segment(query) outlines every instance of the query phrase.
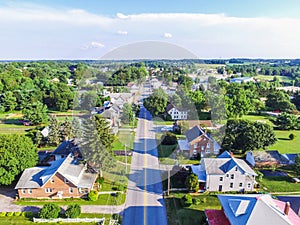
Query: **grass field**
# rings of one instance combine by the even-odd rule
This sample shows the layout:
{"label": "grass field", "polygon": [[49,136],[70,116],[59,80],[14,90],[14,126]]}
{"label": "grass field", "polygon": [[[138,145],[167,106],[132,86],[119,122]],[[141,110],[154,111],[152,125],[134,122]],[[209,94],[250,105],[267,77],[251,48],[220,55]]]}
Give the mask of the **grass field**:
{"label": "grass field", "polygon": [[[277,143],[274,145],[269,147],[268,149],[273,150],[277,150],[281,153],[300,153],[300,130],[286,131],[275,130],[274,133],[275,131],[276,136],[278,139]],[[292,133],[296,135],[296,137],[294,140],[290,140],[288,136]]]}
{"label": "grass field", "polygon": [[[0,225],[26,225],[31,224],[29,225],[37,224],[32,221],[32,217],[18,216],[5,217],[0,217]],[[105,225],[109,225],[109,220],[111,217],[111,215],[103,214],[90,214],[82,213],[80,216],[80,218],[101,218],[105,217]],[[96,223],[81,223],[79,224],[90,225],[96,225]],[[65,225],[73,225],[78,223],[62,223]],[[48,225],[54,225],[59,223],[45,223]],[[37,216],[36,214],[35,216]]]}
{"label": "grass field", "polygon": [[113,144],[113,150],[124,150],[126,144],[127,150],[135,148],[134,147],[135,132],[131,131],[126,131],[120,130],[122,131],[119,131],[116,137],[116,139]]}
{"label": "grass field", "polygon": [[263,122],[272,126],[274,126],[274,125],[270,120],[271,117],[270,116],[258,115],[245,115],[241,118],[244,119],[249,120],[254,122],[256,121]]}
{"label": "grass field", "polygon": [[126,194],[120,194],[116,197],[111,195],[112,194],[100,194],[98,199],[95,201],[90,201],[83,199],[73,199],[53,200],[19,200],[19,201],[15,203],[19,205],[30,206],[39,205],[43,205],[48,202],[52,202],[61,206],[66,205],[68,205],[76,203],[82,205],[120,205],[124,203],[125,202]]}
{"label": "grass field", "polygon": [[[273,80],[275,76],[272,75],[258,75],[253,78],[255,79],[265,81],[271,81]],[[279,81],[282,82],[290,82],[292,79],[288,77],[284,76],[277,76],[275,77],[279,78]]]}
{"label": "grass field", "polygon": [[189,207],[183,207],[180,202],[180,200],[184,194],[182,193],[175,193],[165,198],[165,201],[167,210],[168,224],[177,225],[201,225],[205,224],[206,218],[204,212],[205,209],[221,209],[221,206],[218,200],[217,196],[208,196],[204,195],[192,196],[194,199],[198,199],[199,203],[198,205],[193,205]]}
{"label": "grass field", "polygon": [[293,183],[290,177],[286,176],[272,176],[268,177],[263,177],[261,184],[264,187],[266,187],[268,192],[300,192],[300,184],[298,183]]}

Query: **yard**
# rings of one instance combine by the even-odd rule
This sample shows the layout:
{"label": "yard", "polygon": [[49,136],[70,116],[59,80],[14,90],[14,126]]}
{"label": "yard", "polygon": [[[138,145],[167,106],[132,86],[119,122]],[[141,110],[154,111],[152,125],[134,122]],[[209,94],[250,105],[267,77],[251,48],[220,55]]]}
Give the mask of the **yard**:
{"label": "yard", "polygon": [[177,225],[201,225],[205,224],[206,218],[204,212],[205,209],[221,209],[221,206],[217,197],[218,196],[212,196],[201,194],[192,196],[199,204],[194,204],[189,207],[182,207],[180,200],[185,194],[181,193],[175,193],[165,198],[165,201],[167,210],[168,224]]}
{"label": "yard", "polygon": [[[300,153],[300,130],[286,131],[276,130],[274,131],[278,140],[276,144],[272,146],[269,147],[270,150],[277,150],[281,153]],[[288,136],[292,133],[296,135],[296,136],[294,140],[290,140]]]}
{"label": "yard", "polygon": [[116,136],[116,140],[113,142],[113,146],[112,150],[125,150],[125,144],[127,149],[128,150],[132,149],[134,148],[135,132],[131,131],[124,130],[120,130]]}
{"label": "yard", "polygon": [[[9,224],[14,225],[22,225],[37,224],[32,221],[33,216],[9,216],[10,217],[6,216],[0,218],[0,225],[5,225]],[[80,216],[80,218],[101,218],[105,217],[106,221],[105,220],[105,225],[107,225],[109,224],[109,220],[111,217],[111,215],[103,214],[90,214],[82,213]],[[96,225],[96,223],[81,223],[79,224],[90,225]],[[62,223],[65,225],[73,225],[76,223]],[[59,223],[45,223],[48,225],[52,225],[57,224]],[[36,216],[37,218],[37,215],[33,215]]]}
{"label": "yard", "polygon": [[[293,183],[291,178],[288,176],[270,176],[266,177],[263,177],[262,182],[260,182],[261,185],[261,191],[274,192],[297,192],[300,194],[300,184],[298,183]],[[262,189],[264,187],[268,188],[266,190]]]}

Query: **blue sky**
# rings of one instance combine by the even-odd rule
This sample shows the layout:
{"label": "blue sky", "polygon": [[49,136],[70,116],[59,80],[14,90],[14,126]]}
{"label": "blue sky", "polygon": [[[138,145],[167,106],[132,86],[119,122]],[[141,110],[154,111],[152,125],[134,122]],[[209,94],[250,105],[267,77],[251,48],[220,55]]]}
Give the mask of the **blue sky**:
{"label": "blue sky", "polygon": [[114,49],[128,44],[150,40],[164,42],[180,46],[190,51],[200,58],[260,57],[265,58],[300,58],[300,30],[300,0],[294,0],[181,0],[163,1],[154,0],[150,1],[124,0],[87,0],[83,1],[73,0],[52,0],[0,1],[0,59],[100,59],[104,55]]}

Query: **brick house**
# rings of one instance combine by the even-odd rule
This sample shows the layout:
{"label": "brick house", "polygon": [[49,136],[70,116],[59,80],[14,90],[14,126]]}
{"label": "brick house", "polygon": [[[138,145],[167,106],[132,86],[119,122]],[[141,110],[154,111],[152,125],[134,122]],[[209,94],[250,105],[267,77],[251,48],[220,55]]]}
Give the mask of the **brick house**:
{"label": "brick house", "polygon": [[221,148],[219,144],[212,138],[201,128],[197,125],[192,128],[186,132],[186,140],[182,140],[178,141],[179,149],[184,152],[184,154],[190,157],[195,156],[199,153],[202,157],[204,157],[212,155],[218,155]]}
{"label": "brick house", "polygon": [[16,186],[15,189],[17,189],[19,198],[68,198],[72,197],[77,198],[85,196],[93,187],[94,184],[97,177],[97,172],[93,168],[87,167],[87,165],[80,162],[76,156],[75,158],[71,152],[67,157],[58,159],[58,160],[51,162],[50,166],[38,166],[26,169],[25,169]]}

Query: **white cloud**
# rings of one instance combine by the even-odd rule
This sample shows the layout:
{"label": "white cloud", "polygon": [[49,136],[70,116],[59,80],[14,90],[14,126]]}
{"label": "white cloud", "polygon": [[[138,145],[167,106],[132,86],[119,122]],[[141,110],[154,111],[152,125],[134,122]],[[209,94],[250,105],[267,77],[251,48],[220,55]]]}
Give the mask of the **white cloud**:
{"label": "white cloud", "polygon": [[99,42],[92,41],[94,42],[90,42],[90,43],[83,46],[82,45],[81,49],[84,50],[99,48],[104,48],[105,46],[105,45]]}
{"label": "white cloud", "polygon": [[119,31],[118,29],[117,34],[122,35],[127,35],[128,33],[128,31],[120,30]]}
{"label": "white cloud", "polygon": [[164,32],[164,37],[167,38],[172,38],[172,34],[167,32],[165,34]]}
{"label": "white cloud", "polygon": [[128,16],[122,13],[118,13],[116,14],[117,18],[122,19],[127,19],[131,17],[129,16]]}

